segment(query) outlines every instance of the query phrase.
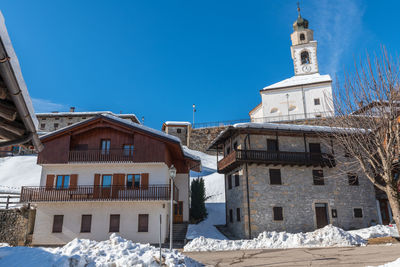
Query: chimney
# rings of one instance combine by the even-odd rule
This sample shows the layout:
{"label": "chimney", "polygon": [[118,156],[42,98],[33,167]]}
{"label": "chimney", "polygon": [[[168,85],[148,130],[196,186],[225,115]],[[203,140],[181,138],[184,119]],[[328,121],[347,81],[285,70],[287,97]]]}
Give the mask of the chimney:
{"label": "chimney", "polygon": [[75,112],[75,107],[70,107],[70,112]]}

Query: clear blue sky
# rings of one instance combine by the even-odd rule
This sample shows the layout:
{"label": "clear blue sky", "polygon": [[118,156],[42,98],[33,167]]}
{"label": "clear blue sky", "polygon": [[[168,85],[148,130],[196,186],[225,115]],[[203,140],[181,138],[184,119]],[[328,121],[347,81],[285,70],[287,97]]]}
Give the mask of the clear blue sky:
{"label": "clear blue sky", "polygon": [[[293,68],[290,53],[290,35],[293,23],[297,16],[296,0],[263,0],[241,1],[226,0],[178,1],[173,0],[111,1],[85,1],[69,0],[62,1],[2,0],[0,8],[3,13],[10,36],[21,65],[22,71],[37,112],[67,111],[70,106],[75,106],[78,111],[110,110],[114,112],[134,113],[140,118],[144,116],[146,125],[159,129],[164,120],[192,120],[192,103],[197,105],[196,122],[202,122],[247,118],[250,110],[260,102],[259,90],[263,87],[292,76]],[[355,60],[369,52],[379,51],[381,44],[385,45],[391,54],[398,55],[400,39],[398,15],[400,8],[400,1],[307,0],[301,2],[302,15],[309,20],[310,26],[318,43],[318,55],[321,74],[341,75],[344,68],[352,70]]]}

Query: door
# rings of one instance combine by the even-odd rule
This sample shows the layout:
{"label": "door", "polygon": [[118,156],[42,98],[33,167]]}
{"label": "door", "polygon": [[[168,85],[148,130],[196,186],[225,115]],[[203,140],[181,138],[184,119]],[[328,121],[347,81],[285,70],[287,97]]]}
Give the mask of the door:
{"label": "door", "polygon": [[104,198],[110,198],[111,193],[112,175],[104,175],[102,176],[101,193],[101,197]]}
{"label": "door", "polygon": [[382,224],[384,225],[388,225],[390,223],[390,219],[388,205],[388,201],[385,199],[380,199],[379,201],[381,216],[382,220]]}
{"label": "door", "polygon": [[183,221],[183,201],[178,201],[178,203],[174,204],[174,219],[173,217],[174,223],[182,223]]}
{"label": "door", "polygon": [[315,206],[315,211],[317,228],[322,228],[327,225],[329,224],[328,217],[327,208],[327,204],[323,203],[316,203]]}

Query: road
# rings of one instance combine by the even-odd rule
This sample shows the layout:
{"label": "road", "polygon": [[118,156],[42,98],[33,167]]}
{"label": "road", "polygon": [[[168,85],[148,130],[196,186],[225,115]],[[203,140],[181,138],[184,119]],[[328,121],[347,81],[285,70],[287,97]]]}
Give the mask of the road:
{"label": "road", "polygon": [[400,244],[395,244],[391,245],[372,245],[364,247],[334,248],[311,248],[263,250],[230,251],[216,252],[184,252],[184,254],[208,266],[252,266],[256,267],[267,266],[326,266],[349,266],[354,267],[363,266],[374,266],[393,261],[400,257]]}

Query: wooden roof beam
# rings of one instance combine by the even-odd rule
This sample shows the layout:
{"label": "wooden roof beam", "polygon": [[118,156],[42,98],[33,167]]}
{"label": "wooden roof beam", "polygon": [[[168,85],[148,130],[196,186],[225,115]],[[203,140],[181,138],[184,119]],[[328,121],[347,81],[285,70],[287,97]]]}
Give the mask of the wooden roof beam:
{"label": "wooden roof beam", "polygon": [[17,135],[7,131],[4,129],[0,128],[0,138],[5,140],[8,141],[17,139],[21,137],[22,136]]}
{"label": "wooden roof beam", "polygon": [[24,125],[21,124],[16,122],[8,122],[5,120],[1,118],[0,119],[0,128],[4,129],[15,134],[20,136],[24,134],[25,133],[25,129]]}
{"label": "wooden roof beam", "polygon": [[7,89],[0,84],[0,99],[5,100],[7,97]]}
{"label": "wooden roof beam", "polygon": [[17,111],[16,107],[12,105],[5,101],[1,100],[0,101],[0,117],[1,117],[8,121],[13,121],[16,119],[17,115]]}

